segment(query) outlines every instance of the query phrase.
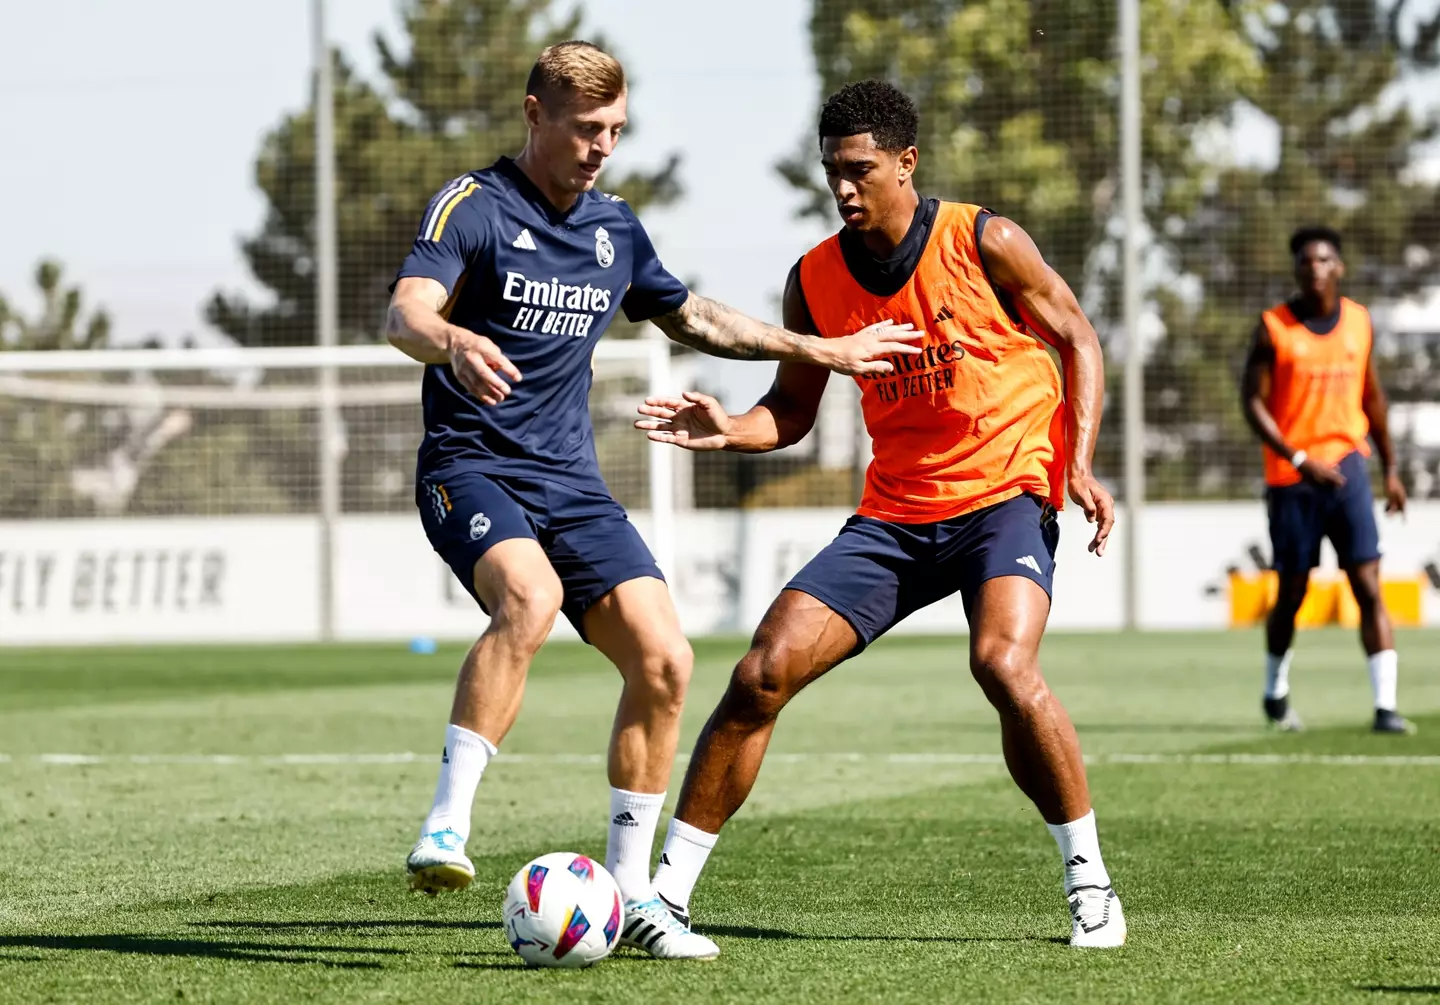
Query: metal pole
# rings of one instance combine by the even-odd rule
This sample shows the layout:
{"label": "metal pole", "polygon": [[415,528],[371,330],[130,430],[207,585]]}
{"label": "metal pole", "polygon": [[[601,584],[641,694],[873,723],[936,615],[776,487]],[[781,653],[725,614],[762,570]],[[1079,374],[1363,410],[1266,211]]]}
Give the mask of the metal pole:
{"label": "metal pole", "polygon": [[1124,621],[1127,630],[1139,627],[1139,611],[1142,586],[1140,530],[1143,517],[1145,481],[1143,391],[1143,356],[1139,328],[1142,300],[1140,249],[1142,220],[1141,159],[1140,0],[1119,0],[1121,79],[1120,123],[1121,145],[1121,186],[1124,221],[1123,267],[1123,319],[1126,348],[1124,379],[1124,480],[1125,484]]}
{"label": "metal pole", "polygon": [[[677,575],[675,517],[674,509],[675,491],[675,447],[655,442],[649,442],[649,499],[651,515],[651,534],[654,557],[661,570],[670,581],[673,595]],[[648,394],[653,395],[674,394],[671,372],[670,343],[656,330],[649,333]]]}
{"label": "metal pole", "polygon": [[[325,27],[325,0],[312,0],[312,38],[314,69],[315,161],[315,186],[316,342],[321,346],[335,346],[338,341],[337,251],[332,67]],[[317,375],[320,393],[318,458],[320,526],[320,627],[322,639],[329,641],[335,638],[335,536],[340,507],[340,418],[338,408],[338,372],[333,365],[322,365]]]}

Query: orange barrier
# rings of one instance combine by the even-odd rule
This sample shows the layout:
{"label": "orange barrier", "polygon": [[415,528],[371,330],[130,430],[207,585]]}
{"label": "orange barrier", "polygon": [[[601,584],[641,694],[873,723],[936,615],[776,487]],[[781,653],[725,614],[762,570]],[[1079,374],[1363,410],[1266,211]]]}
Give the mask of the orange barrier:
{"label": "orange barrier", "polygon": [[[1347,578],[1340,576],[1316,575],[1311,576],[1309,587],[1296,618],[1297,628],[1309,628],[1330,625],[1358,627],[1359,611]],[[1278,578],[1272,570],[1256,573],[1232,573],[1229,577],[1231,627],[1247,627],[1262,623],[1274,605],[1278,589]],[[1394,625],[1412,627],[1421,625],[1425,579],[1416,578],[1382,579],[1382,595]]]}

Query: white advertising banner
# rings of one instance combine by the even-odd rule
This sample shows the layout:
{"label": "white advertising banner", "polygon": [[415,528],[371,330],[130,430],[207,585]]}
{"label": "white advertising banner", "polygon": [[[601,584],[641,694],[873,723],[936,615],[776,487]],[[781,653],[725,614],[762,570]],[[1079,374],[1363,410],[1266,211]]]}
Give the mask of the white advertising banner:
{"label": "white advertising banner", "polygon": [[0,644],[189,641],[249,641],[312,640],[319,632],[319,532],[313,518],[136,519],[0,522]]}
{"label": "white advertising banner", "polygon": [[[277,641],[318,639],[320,631],[319,523],[313,517],[75,520],[0,523],[0,645],[177,641]],[[850,512],[826,509],[677,512],[675,567],[666,571],[687,634],[750,633],[788,579],[836,535]],[[408,514],[343,518],[336,527],[335,634],[346,640],[472,639],[488,621],[429,545],[416,516]],[[1270,556],[1264,507],[1259,503],[1154,504],[1146,508],[1141,534],[1141,624],[1152,629],[1222,628],[1229,622],[1229,570],[1252,572]],[[1051,626],[1063,630],[1110,630],[1122,624],[1124,535],[1117,530],[1103,559],[1086,552],[1093,530],[1073,507],[1063,513]],[[1422,577],[1440,561],[1440,503],[1416,503],[1405,519],[1379,516],[1387,577]],[[953,633],[967,630],[961,601],[958,595],[911,616],[895,630],[908,633]],[[1425,624],[1440,624],[1440,593],[1426,585],[1421,603]],[[555,634],[574,638],[574,630],[561,618]],[[1333,569],[1335,558],[1327,544],[1321,561]],[[636,514],[637,528],[648,534],[646,514]]]}

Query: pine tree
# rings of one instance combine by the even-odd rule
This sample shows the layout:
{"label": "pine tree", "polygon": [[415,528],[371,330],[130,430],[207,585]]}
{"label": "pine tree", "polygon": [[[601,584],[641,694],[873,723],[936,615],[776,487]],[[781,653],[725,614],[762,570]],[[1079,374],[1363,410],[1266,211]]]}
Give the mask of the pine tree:
{"label": "pine tree", "polygon": [[[379,88],[358,77],[343,56],[334,56],[340,339],[344,342],[373,342],[379,338],[389,283],[412,240],[426,202],[445,182],[466,170],[487,166],[502,154],[517,154],[526,140],[521,110],[526,78],[538,52],[547,45],[576,36],[580,29],[580,11],[556,21],[551,0],[409,0],[402,13],[407,45],[395,46],[377,34],[375,41],[384,80]],[[310,344],[316,337],[313,261],[314,163],[314,113],[310,110],[287,116],[265,140],[256,164],[256,180],[269,205],[261,230],[242,244],[253,276],[274,295],[274,304],[256,305],[241,296],[216,292],[206,309],[207,318],[220,330],[244,345]],[[637,210],[678,197],[678,156],[656,170],[603,179],[606,189],[624,194]]]}
{"label": "pine tree", "polygon": [[[1162,497],[1250,495],[1259,488],[1260,452],[1238,408],[1238,369],[1260,311],[1294,293],[1288,238],[1297,226],[1322,222],[1340,230],[1345,239],[1346,295],[1375,306],[1433,283],[1440,244],[1440,190],[1413,170],[1425,145],[1440,135],[1440,107],[1421,91],[1419,101],[1396,100],[1395,85],[1416,72],[1440,66],[1440,11],[1421,19],[1407,0],[1382,7],[1369,0],[1293,0],[1263,6],[1227,5],[1263,72],[1244,89],[1244,98],[1278,133],[1278,148],[1241,149],[1202,172],[1199,196],[1180,205],[1162,205],[1163,239],[1179,273],[1193,282],[1188,296],[1179,282],[1156,292],[1167,330],[1147,365],[1147,421],[1159,449],[1150,456],[1150,493]],[[1433,391],[1413,379],[1412,360],[1382,360],[1385,383],[1411,397]]]}

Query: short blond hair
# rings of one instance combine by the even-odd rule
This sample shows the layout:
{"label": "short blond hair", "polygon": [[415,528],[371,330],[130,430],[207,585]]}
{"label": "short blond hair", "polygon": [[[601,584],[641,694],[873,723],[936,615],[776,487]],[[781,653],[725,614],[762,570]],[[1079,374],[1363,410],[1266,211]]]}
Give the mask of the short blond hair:
{"label": "short blond hair", "polygon": [[527,82],[527,94],[536,96],[543,102],[559,102],[577,97],[608,104],[626,92],[625,73],[619,61],[592,43],[580,40],[570,40],[553,45],[543,50],[532,69]]}

